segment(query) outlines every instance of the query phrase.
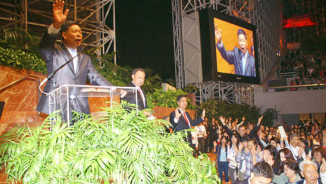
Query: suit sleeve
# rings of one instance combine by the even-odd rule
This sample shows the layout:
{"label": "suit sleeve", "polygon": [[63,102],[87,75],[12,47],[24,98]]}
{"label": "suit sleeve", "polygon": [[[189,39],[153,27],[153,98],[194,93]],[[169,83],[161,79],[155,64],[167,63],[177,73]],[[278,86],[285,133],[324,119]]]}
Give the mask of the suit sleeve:
{"label": "suit sleeve", "polygon": [[91,62],[91,60],[89,56],[88,56],[90,61],[89,64],[88,75],[87,73],[88,77],[88,78],[91,84],[95,85],[104,86],[115,86],[105,78],[96,70]]}
{"label": "suit sleeve", "polygon": [[234,52],[235,51],[226,51],[224,46],[222,42],[221,44],[216,44],[216,46],[224,60],[225,60],[230,64],[234,64],[235,66],[234,60],[235,62],[236,58]]}
{"label": "suit sleeve", "polygon": [[259,131],[259,126],[255,125],[253,129],[250,131],[249,138],[251,139],[256,137],[257,133],[258,129]]}
{"label": "suit sleeve", "polygon": [[232,133],[232,131],[228,126],[224,125],[223,126],[223,127],[228,135],[231,137]]}
{"label": "suit sleeve", "polygon": [[39,45],[39,51],[43,59],[47,62],[52,61],[53,56],[55,52],[55,43],[56,39],[59,34],[57,34],[49,35],[47,30],[46,30],[43,35],[41,41]]}
{"label": "suit sleeve", "polygon": [[175,112],[172,112],[170,115],[170,119],[169,120],[173,127],[173,131],[175,129],[177,125],[174,121],[175,116]]}
{"label": "suit sleeve", "polygon": [[190,117],[190,115],[187,111],[186,114],[187,112],[187,116],[190,120],[191,124],[191,126],[195,126],[199,124],[204,121],[201,117],[195,120],[192,120]]}

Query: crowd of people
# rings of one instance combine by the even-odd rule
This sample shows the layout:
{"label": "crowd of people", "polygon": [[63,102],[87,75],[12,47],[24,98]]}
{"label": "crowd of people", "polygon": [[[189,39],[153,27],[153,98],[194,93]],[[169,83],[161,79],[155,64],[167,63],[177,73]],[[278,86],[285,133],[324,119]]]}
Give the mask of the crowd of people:
{"label": "crowd of people", "polygon": [[273,174],[272,182],[277,184],[302,183],[319,183],[326,182],[326,132],[321,121],[313,120],[315,121],[301,121],[297,124],[290,127],[284,121],[283,128],[275,127],[260,126],[263,116],[259,118],[256,124],[247,123],[244,116],[239,124],[237,119],[227,118],[220,116],[219,121],[213,118],[208,123],[208,118],[196,126],[193,126],[192,139],[192,146],[194,149],[194,156],[198,156],[202,153],[212,152],[216,153],[216,165],[220,178],[227,183],[245,183],[252,178],[252,170],[255,164],[262,162],[266,162],[271,166]]}
{"label": "crowd of people", "polygon": [[300,49],[296,50],[290,51],[285,55],[285,59],[281,62],[281,67],[278,68],[277,73],[279,73],[296,72],[296,76],[295,80],[291,82],[294,86],[295,85],[321,84],[326,83],[326,54],[318,50],[312,53],[304,53],[304,51]]}

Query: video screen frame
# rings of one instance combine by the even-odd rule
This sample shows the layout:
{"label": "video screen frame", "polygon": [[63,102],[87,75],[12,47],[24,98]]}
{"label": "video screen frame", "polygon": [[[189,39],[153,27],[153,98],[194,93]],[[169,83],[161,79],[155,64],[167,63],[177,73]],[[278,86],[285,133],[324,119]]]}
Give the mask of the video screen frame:
{"label": "video screen frame", "polygon": [[[201,47],[202,53],[202,57],[203,79],[205,81],[212,81],[210,80],[219,81],[234,82],[256,84],[260,84],[259,73],[258,51],[257,47],[256,27],[249,23],[239,19],[217,11],[211,8],[208,8],[199,12],[200,22]],[[225,63],[226,60],[221,57],[221,54],[217,48],[216,42],[217,40],[215,36],[215,24],[217,19],[222,22],[226,24],[230,24],[230,26],[224,26],[222,33],[222,43],[225,39],[225,51],[232,51],[232,48],[238,47],[238,53],[241,49],[238,42],[237,44],[234,40],[238,39],[239,31],[240,28],[244,31],[247,38],[248,46],[246,47],[250,55],[253,51],[255,53],[252,57],[250,61],[251,65],[251,70],[255,65],[255,77],[252,73],[245,71],[245,75],[236,74],[232,74],[229,72],[237,73],[235,72],[242,73],[232,68],[233,63]],[[220,68],[218,72],[218,67],[223,67],[218,65],[218,61],[224,62],[224,66],[228,66],[230,68],[222,70]],[[228,41],[226,36],[223,37],[223,32],[228,33],[224,35],[234,35],[231,42],[235,42],[230,45],[230,41]],[[225,27],[233,27],[233,30],[225,30]],[[254,57],[254,64],[251,62]],[[251,45],[253,45],[252,52],[251,50]],[[250,40],[252,35],[253,41]],[[228,69],[229,73],[226,72]],[[240,30],[240,34],[242,33]],[[247,61],[248,63],[249,57]]]}

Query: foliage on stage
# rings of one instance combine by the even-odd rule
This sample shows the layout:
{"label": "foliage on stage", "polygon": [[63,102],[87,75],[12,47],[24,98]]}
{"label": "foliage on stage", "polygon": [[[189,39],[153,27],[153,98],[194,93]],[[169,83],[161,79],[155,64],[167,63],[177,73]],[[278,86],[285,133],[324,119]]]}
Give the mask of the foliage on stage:
{"label": "foliage on stage", "polygon": [[21,69],[30,70],[38,72],[46,73],[47,71],[45,63],[40,57],[32,53],[30,53],[20,50],[16,50],[12,48],[6,48],[0,47],[0,65],[5,66],[12,67],[16,69]]}
{"label": "foliage on stage", "polygon": [[12,28],[10,29],[0,29],[0,65],[5,66],[12,67],[16,69],[23,69],[30,70],[38,72],[47,73],[45,62],[41,58],[37,50],[37,46],[40,39],[39,37],[33,36],[27,32],[21,29],[17,28]]}
{"label": "foliage on stage", "polygon": [[[163,91],[163,89],[156,89],[156,91],[155,92],[151,94],[147,94],[146,96],[148,103],[149,108],[154,108],[154,106],[167,107],[173,108],[177,108],[178,106],[177,101],[177,97],[180,95],[186,95],[187,93],[182,90],[179,89],[175,91],[170,90],[166,91]],[[193,110],[197,109],[195,108],[197,107],[190,103],[190,99],[188,99],[188,104],[187,109]]]}
{"label": "foliage on stage", "polygon": [[[138,117],[135,111],[127,112],[120,104],[113,108],[105,108],[102,116],[94,117],[87,117],[70,127],[63,123],[57,115],[51,115],[40,127],[32,128],[27,126],[14,128],[0,138],[0,164],[8,175],[9,182],[20,181],[24,183],[40,183],[44,184],[61,183],[101,183],[101,181],[108,183],[213,183],[219,182],[214,165],[205,154],[196,160],[192,155],[192,150],[183,139],[185,132],[174,134],[166,133],[169,123],[163,120],[148,120],[144,114],[140,112]],[[50,132],[50,118],[57,118],[56,122]]]}
{"label": "foliage on stage", "polygon": [[[238,118],[239,122],[240,123],[243,116],[247,117],[246,118],[246,123],[250,123],[252,124],[257,123],[258,118],[261,116],[261,110],[255,106],[251,106],[246,104],[229,104],[225,101],[217,101],[213,99],[210,99],[205,102],[202,103],[198,109],[197,114],[198,115],[200,116],[203,109],[206,109],[206,117],[208,117],[210,123],[210,119],[214,118],[218,121],[219,116],[223,116],[227,118],[231,116],[233,120],[237,118]],[[264,117],[261,124],[265,126],[272,126],[275,118],[275,114],[271,114],[269,109],[268,109],[263,113]]]}

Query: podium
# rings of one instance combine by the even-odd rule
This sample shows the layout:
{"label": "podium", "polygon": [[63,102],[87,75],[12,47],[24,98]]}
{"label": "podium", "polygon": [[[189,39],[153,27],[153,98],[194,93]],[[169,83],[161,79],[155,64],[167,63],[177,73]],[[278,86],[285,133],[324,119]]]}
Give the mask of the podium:
{"label": "podium", "polygon": [[[49,115],[58,110],[61,112],[63,120],[68,123],[68,126],[70,126],[73,119],[73,112],[81,113],[90,114],[88,101],[88,97],[110,97],[110,105],[112,109],[113,102],[112,99],[117,96],[120,96],[124,94],[134,94],[137,102],[137,91],[140,87],[128,87],[106,86],[79,85],[63,85],[50,92],[48,96],[49,100]],[[134,104],[136,105],[137,115],[138,113],[138,104]]]}

